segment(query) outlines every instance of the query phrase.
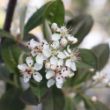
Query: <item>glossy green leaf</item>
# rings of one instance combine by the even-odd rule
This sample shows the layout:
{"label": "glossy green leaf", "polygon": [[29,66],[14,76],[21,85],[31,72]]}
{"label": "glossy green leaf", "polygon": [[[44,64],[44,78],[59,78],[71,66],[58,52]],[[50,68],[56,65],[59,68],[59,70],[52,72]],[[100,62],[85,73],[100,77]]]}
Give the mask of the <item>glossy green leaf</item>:
{"label": "glossy green leaf", "polygon": [[59,25],[64,25],[64,15],[65,17],[64,6],[62,0],[57,0],[53,2],[48,8],[46,12],[46,17],[52,24],[54,22],[58,24]]}
{"label": "glossy green leaf", "polygon": [[22,95],[21,94],[21,99],[25,104],[30,105],[35,105],[39,104],[39,100],[38,99],[33,93],[31,90],[32,89],[27,89],[29,90],[24,91]]}
{"label": "glossy green leaf", "polygon": [[39,101],[43,100],[42,99],[46,94],[48,90],[48,88],[46,87],[47,86],[41,83],[43,82],[39,83],[35,83],[34,81],[33,85],[31,82],[31,90],[36,97],[38,97]]}
{"label": "glossy green leaf", "polygon": [[10,80],[9,76],[10,74],[8,70],[6,68],[4,64],[0,64],[0,80],[2,80],[8,82]]}
{"label": "glossy green leaf", "polygon": [[8,68],[10,72],[15,73],[17,72],[18,59],[20,55],[21,51],[19,47],[18,48],[17,44],[14,44],[16,43],[11,40],[7,40],[5,42],[4,41],[2,46],[1,50],[2,48],[1,52],[2,58],[5,63],[6,67]]}
{"label": "glossy green leaf", "polygon": [[76,105],[77,104],[75,104],[73,99],[69,97],[66,97],[65,100],[65,105],[64,110],[77,110]]}
{"label": "glossy green leaf", "polygon": [[76,45],[80,44],[84,38],[90,31],[93,25],[93,20],[91,16],[89,15],[81,15],[74,17],[72,20],[68,21],[67,26],[70,30],[71,28],[71,34],[73,34],[77,39],[78,37],[78,43]]}
{"label": "glossy green leaf", "polygon": [[0,102],[0,110],[24,110],[25,105],[24,104],[20,99],[20,91],[15,89],[11,89],[7,91],[5,92],[7,93],[3,93],[5,94],[1,97]]}
{"label": "glossy green leaf", "polygon": [[52,38],[50,38],[52,34],[52,32],[50,28],[49,24],[47,20],[46,19],[43,23],[42,29],[43,31],[44,37],[49,43],[51,39]]}
{"label": "glossy green leaf", "polygon": [[97,46],[92,49],[92,51],[93,51],[97,58],[97,69],[99,70],[103,69],[103,68],[106,64],[108,60],[109,56],[109,50],[110,52],[109,45],[107,44],[101,44]]}
{"label": "glossy green leaf", "polygon": [[50,88],[53,89],[49,91],[49,92],[43,100],[42,102],[43,106],[42,104],[43,107],[43,110],[63,110],[64,109],[65,101],[64,96],[61,90],[56,88]]}
{"label": "glossy green leaf", "polygon": [[44,20],[47,19],[52,22],[55,22],[59,24],[63,24],[64,22],[64,8],[63,4],[61,0],[57,0],[55,1],[51,1],[47,3],[44,5],[33,14],[30,18],[26,24],[24,28],[24,33],[27,33],[34,28],[43,23]]}

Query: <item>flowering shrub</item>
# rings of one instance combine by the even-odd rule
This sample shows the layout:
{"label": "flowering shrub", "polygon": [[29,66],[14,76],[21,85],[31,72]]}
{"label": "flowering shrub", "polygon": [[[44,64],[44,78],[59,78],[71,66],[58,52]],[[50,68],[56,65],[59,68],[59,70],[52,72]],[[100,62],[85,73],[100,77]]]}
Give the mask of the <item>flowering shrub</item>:
{"label": "flowering shrub", "polygon": [[[109,108],[105,105],[95,96],[91,97],[86,95],[86,92],[88,89],[96,87],[96,84],[104,83],[104,87],[109,87],[110,83],[109,84],[110,79],[104,74],[100,74],[100,71],[103,69],[107,62],[109,57],[109,48],[108,44],[101,44],[89,50],[90,49],[79,48],[79,44],[83,41],[84,37],[88,34],[91,29],[93,25],[93,20],[91,16],[86,14],[82,15],[73,16],[70,20],[65,22],[65,18],[66,14],[62,0],[57,0],[48,2],[35,12],[24,25],[23,20],[22,22],[21,31],[18,36],[14,36],[10,33],[0,28],[0,36],[2,39],[0,51],[0,61],[1,59],[0,68],[0,79],[6,83],[6,90],[2,96],[0,100],[0,110],[24,110],[26,105],[41,105],[43,110],[77,110],[83,101],[83,106],[85,110],[109,110]],[[37,26],[41,26],[44,37],[43,41],[38,39],[35,35],[29,32]],[[25,18],[25,12],[23,17]]]}

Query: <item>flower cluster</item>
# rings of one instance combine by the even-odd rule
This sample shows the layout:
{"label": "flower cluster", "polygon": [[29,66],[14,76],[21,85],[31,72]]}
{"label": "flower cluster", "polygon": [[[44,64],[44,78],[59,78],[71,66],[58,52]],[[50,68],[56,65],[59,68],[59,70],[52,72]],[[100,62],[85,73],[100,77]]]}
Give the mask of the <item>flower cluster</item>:
{"label": "flower cluster", "polygon": [[101,72],[95,72],[97,73],[93,76],[93,80],[96,82],[103,84],[107,86],[110,86],[110,78],[109,74]]}
{"label": "flower cluster", "polygon": [[69,43],[73,44],[77,43],[77,39],[74,36],[70,35],[66,27],[64,26],[63,26],[60,28],[58,27],[56,23],[53,23],[51,27],[53,33],[51,37],[51,42],[48,43],[47,41],[38,42],[33,39],[30,40],[27,44],[27,45],[30,50],[31,55],[27,57],[24,64],[20,64],[19,63],[18,68],[21,72],[23,74],[24,82],[28,82],[29,81],[31,77],[38,82],[40,82],[43,78],[41,73],[38,72],[44,67],[45,69],[45,76],[48,81],[47,82],[47,87],[50,87],[56,84],[57,88],[62,88],[64,83],[66,79],[66,78],[70,78],[73,77],[77,68],[76,67],[76,63],[75,63],[79,58],[79,53],[77,49],[71,49]]}

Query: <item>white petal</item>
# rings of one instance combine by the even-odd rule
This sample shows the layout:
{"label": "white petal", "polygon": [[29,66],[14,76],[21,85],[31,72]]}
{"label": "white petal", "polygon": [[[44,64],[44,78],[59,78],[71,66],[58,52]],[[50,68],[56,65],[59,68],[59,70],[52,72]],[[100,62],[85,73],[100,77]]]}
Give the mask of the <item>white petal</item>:
{"label": "white petal", "polygon": [[41,82],[42,78],[41,74],[39,72],[35,72],[34,74],[33,72],[33,77],[35,81],[40,82]]}
{"label": "white petal", "polygon": [[58,66],[63,66],[64,62],[63,59],[59,59],[57,63]]}
{"label": "white petal", "polygon": [[45,59],[43,55],[42,54],[38,54],[36,57],[36,62],[39,64],[43,64],[44,59]]}
{"label": "white petal", "polygon": [[63,67],[61,71],[63,77],[68,77],[68,76],[70,73],[70,69],[66,68],[67,67]]}
{"label": "white petal", "polygon": [[57,41],[60,40],[61,36],[60,34],[55,33],[51,36],[53,41]]}
{"label": "white petal", "polygon": [[41,64],[35,63],[34,68],[34,70],[38,71],[42,69],[43,65]]}
{"label": "white petal", "polygon": [[31,77],[32,76],[28,74],[24,74],[23,77],[24,83],[30,82],[29,81]]}
{"label": "white petal", "polygon": [[59,41],[54,41],[54,43],[53,41],[51,45],[53,49],[58,49],[60,45]]}
{"label": "white petal", "polygon": [[63,83],[56,83],[57,88],[61,89],[63,87]]}
{"label": "white petal", "polygon": [[76,66],[75,62],[72,61],[71,64],[71,69],[74,71],[76,71]]}
{"label": "white petal", "polygon": [[50,79],[49,81],[48,79],[47,86],[49,88],[55,84],[55,80],[54,79]]}
{"label": "white petal", "polygon": [[67,39],[66,38],[62,38],[60,42],[61,44],[61,46],[65,47],[68,43]]}
{"label": "white petal", "polygon": [[34,57],[39,53],[34,49],[31,51],[31,55]]}
{"label": "white petal", "polygon": [[50,58],[50,64],[55,65],[57,65],[58,59],[57,57],[53,56]]}
{"label": "white petal", "polygon": [[49,57],[51,56],[51,49],[49,47],[45,47],[44,49],[43,47],[43,52],[44,56],[48,58]]}
{"label": "white petal", "polygon": [[65,65],[70,68],[71,68],[71,63],[72,63],[71,59],[67,59]]}
{"label": "white petal", "polygon": [[26,57],[26,62],[29,67],[31,67],[33,64],[34,63],[32,57]]}
{"label": "white petal", "polygon": [[28,68],[26,64],[20,64],[17,66],[19,70],[23,72]]}
{"label": "white petal", "polygon": [[63,52],[59,52],[57,56],[59,56],[57,57],[63,59],[66,58],[65,54]]}
{"label": "white petal", "polygon": [[37,43],[34,39],[31,39],[30,42],[30,46],[28,46],[32,49],[34,48],[38,45],[38,41]]}
{"label": "white petal", "polygon": [[46,75],[46,79],[50,79],[51,78],[55,75],[54,71],[50,70],[48,71],[47,71]]}
{"label": "white petal", "polygon": [[62,84],[60,83],[64,83],[64,79],[61,75],[57,75],[56,78],[56,82]]}

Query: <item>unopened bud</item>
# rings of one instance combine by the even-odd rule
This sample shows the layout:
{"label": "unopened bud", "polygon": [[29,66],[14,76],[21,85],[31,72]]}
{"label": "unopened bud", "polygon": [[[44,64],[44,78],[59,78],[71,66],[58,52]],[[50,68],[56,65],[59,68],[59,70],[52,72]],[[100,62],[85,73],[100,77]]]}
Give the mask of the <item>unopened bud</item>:
{"label": "unopened bud", "polygon": [[68,43],[67,39],[66,38],[62,38],[60,42],[62,47],[65,47]]}

